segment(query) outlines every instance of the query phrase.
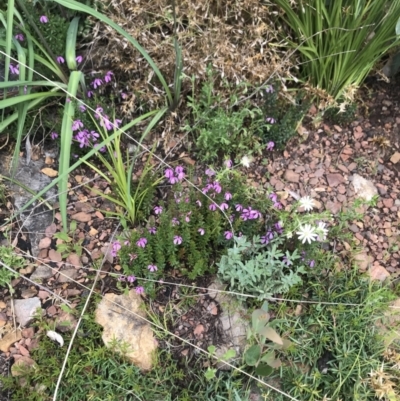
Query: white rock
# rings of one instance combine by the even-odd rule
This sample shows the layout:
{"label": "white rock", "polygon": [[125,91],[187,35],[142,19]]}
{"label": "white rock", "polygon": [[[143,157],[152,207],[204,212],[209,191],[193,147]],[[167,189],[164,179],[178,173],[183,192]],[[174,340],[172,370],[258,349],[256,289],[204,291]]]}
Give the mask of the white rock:
{"label": "white rock", "polygon": [[38,308],[41,308],[41,300],[37,297],[33,297],[33,298],[17,300],[14,301],[14,306],[16,318],[17,322],[23,327],[30,323],[36,313]]}
{"label": "white rock", "polygon": [[378,191],[374,184],[370,181],[369,181],[357,174],[354,174],[353,177],[353,181],[352,181],[354,188],[356,196],[364,199],[367,201],[371,200],[374,196],[378,195]]}

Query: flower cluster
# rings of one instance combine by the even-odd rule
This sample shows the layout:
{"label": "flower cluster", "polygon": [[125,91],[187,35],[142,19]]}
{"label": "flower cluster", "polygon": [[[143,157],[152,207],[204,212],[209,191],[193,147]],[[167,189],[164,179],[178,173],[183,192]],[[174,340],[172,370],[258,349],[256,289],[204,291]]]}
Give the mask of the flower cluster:
{"label": "flower cluster", "polygon": [[179,166],[175,167],[175,170],[171,168],[167,168],[164,173],[165,176],[170,184],[175,184],[181,181],[185,178],[185,175],[184,170],[182,166]]}

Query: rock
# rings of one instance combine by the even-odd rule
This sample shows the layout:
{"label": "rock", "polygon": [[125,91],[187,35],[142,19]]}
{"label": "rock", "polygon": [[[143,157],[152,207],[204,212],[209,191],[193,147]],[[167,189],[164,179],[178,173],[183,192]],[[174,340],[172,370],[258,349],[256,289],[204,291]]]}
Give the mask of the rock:
{"label": "rock", "polygon": [[32,274],[30,278],[33,280],[35,280],[40,279],[38,280],[49,278],[53,276],[53,269],[47,266],[43,265],[39,265]]}
{"label": "rock", "polygon": [[58,280],[61,283],[70,282],[74,280],[77,276],[79,271],[73,268],[67,268],[69,269],[64,269],[60,271],[60,274]]}
{"label": "rock", "polygon": [[378,193],[377,189],[371,181],[369,181],[357,174],[354,174],[353,177],[352,182],[355,192],[356,196],[364,199],[367,201],[371,200],[374,196],[378,195]]}
{"label": "rock", "polygon": [[26,326],[33,318],[36,313],[38,308],[41,308],[41,302],[38,297],[34,297],[34,298],[15,300],[14,305],[16,320],[20,323],[22,327]]}
{"label": "rock", "polygon": [[345,182],[345,180],[343,176],[339,173],[333,173],[325,175],[327,179],[329,187],[335,187]]}
{"label": "rock", "polygon": [[[8,352],[10,346],[21,339],[22,337],[21,331],[17,330],[19,331],[11,331],[9,332],[0,339],[0,350],[3,352]],[[11,327],[9,329],[13,330]],[[4,330],[3,328],[2,331]]]}
{"label": "rock", "polygon": [[92,217],[90,214],[83,212],[79,212],[74,214],[70,217],[74,220],[81,222],[87,222],[91,221]]}
{"label": "rock", "polygon": [[[243,318],[247,312],[244,309],[238,306],[238,302],[234,300],[231,296],[223,292],[217,292],[212,290],[218,290],[223,291],[227,286],[218,281],[216,281],[208,287],[209,291],[209,296],[215,299],[219,304],[222,311],[219,318],[224,335],[222,342],[218,344],[215,354],[219,359],[230,349],[234,349],[236,353],[235,357],[226,361],[233,365],[236,360],[240,360],[246,346],[247,341],[248,321]],[[218,362],[217,367],[222,370],[229,370],[232,368],[222,362]]]}
{"label": "rock", "polygon": [[390,161],[394,164],[398,163],[400,160],[400,153],[398,152],[396,152],[391,156]]}
{"label": "rock", "polygon": [[56,325],[56,330],[61,332],[65,332],[74,330],[77,324],[77,321],[75,317],[70,313],[61,310],[59,314],[57,316],[55,321]]}
{"label": "rock", "polygon": [[325,208],[334,214],[336,214],[340,212],[342,206],[340,202],[329,201],[325,203]]}
{"label": "rock", "polygon": [[389,209],[393,206],[394,202],[395,201],[391,198],[385,198],[387,199],[383,199],[383,201],[382,201],[385,207],[389,208]]}
{"label": "rock", "polygon": [[75,254],[76,253],[71,253],[67,258],[67,263],[68,263],[72,266],[78,268],[82,267],[82,264],[79,255]]}
{"label": "rock", "polygon": [[[95,321],[104,328],[102,336],[104,343],[109,347],[109,343],[117,341],[117,344],[127,344],[129,347],[125,355],[133,364],[144,370],[150,370],[152,366],[152,353],[158,347],[154,338],[151,326],[141,318],[146,316],[141,306],[143,301],[140,296],[133,289],[126,295],[106,294],[98,306],[95,313]],[[119,306],[120,304],[124,309]]]}
{"label": "rock", "polygon": [[284,175],[284,179],[288,181],[289,182],[298,183],[300,178],[300,174],[297,173],[292,170],[286,170]]}
{"label": "rock", "polygon": [[38,245],[38,248],[41,249],[45,249],[50,247],[51,243],[51,238],[47,237],[45,237],[41,239]]}
{"label": "rock", "polygon": [[355,255],[354,254],[353,260],[356,265],[359,269],[361,271],[367,271],[367,269],[371,267],[372,261],[372,256],[369,256],[365,250],[359,253]]}
{"label": "rock", "polygon": [[57,250],[51,249],[50,248],[48,255],[49,259],[54,262],[60,262],[62,261],[62,257],[61,253],[56,251]]}
{"label": "rock", "polygon": [[383,281],[390,276],[390,273],[382,266],[377,263],[374,263],[374,264],[371,269],[370,268],[369,274],[372,280],[376,280]]}
{"label": "rock", "polygon": [[28,369],[34,369],[36,365],[35,361],[29,357],[27,356],[21,356],[21,357],[17,359],[11,368],[11,373],[13,377],[24,375]]}

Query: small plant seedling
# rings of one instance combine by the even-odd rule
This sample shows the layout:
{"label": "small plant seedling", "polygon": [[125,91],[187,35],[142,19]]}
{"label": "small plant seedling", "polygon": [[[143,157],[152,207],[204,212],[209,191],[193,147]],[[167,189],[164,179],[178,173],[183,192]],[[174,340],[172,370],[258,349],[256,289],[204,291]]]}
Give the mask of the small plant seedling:
{"label": "small plant seedling", "polygon": [[282,362],[276,356],[275,350],[286,350],[292,343],[286,339],[282,339],[280,335],[271,326],[269,322],[270,318],[270,314],[268,312],[268,303],[264,302],[262,308],[254,310],[252,317],[252,333],[257,343],[248,348],[244,355],[245,363],[249,366],[254,366],[256,375],[267,376],[273,372],[273,369],[280,367]]}

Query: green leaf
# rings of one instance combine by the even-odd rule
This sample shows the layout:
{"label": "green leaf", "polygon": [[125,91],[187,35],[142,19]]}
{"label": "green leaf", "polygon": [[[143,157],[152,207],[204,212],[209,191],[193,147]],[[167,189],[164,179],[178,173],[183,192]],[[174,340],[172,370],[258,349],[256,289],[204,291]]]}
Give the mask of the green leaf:
{"label": "green leaf", "polygon": [[259,364],[255,370],[255,374],[257,375],[264,376],[268,376],[273,372],[273,368],[265,364]]}
{"label": "green leaf", "polygon": [[261,347],[258,345],[253,345],[245,352],[244,356],[246,364],[250,366],[255,366],[259,360],[259,359],[261,355]]}
{"label": "green leaf", "polygon": [[399,18],[396,25],[396,30],[395,28],[396,32],[396,36],[397,34],[399,37],[400,33],[400,18]]}
{"label": "green leaf", "polygon": [[271,341],[277,344],[282,345],[283,345],[283,341],[279,334],[273,329],[271,327],[267,326],[257,331],[261,335],[262,335]]}
{"label": "green leaf", "polygon": [[266,312],[270,311],[269,310],[269,305],[268,301],[265,301],[262,306],[261,309]]}
{"label": "green leaf", "polygon": [[218,369],[212,368],[208,368],[205,374],[204,375],[206,379],[207,380],[211,380],[215,378],[215,374],[217,370]]}
{"label": "green leaf", "polygon": [[213,345],[209,345],[207,349],[209,353],[213,355],[215,353],[216,349],[217,348]]}
{"label": "green leaf", "polygon": [[230,349],[228,350],[223,354],[221,359],[225,361],[226,361],[235,357],[236,355],[236,351],[234,349]]}
{"label": "green leaf", "polygon": [[269,313],[266,312],[260,309],[257,309],[253,311],[252,316],[252,325],[254,330],[258,331],[258,328],[261,327],[265,326],[265,324],[269,322],[270,317]]}
{"label": "green leaf", "polygon": [[261,358],[261,361],[265,363],[273,368],[279,368],[282,364],[279,358],[276,358],[275,353],[274,351],[270,351]]}

